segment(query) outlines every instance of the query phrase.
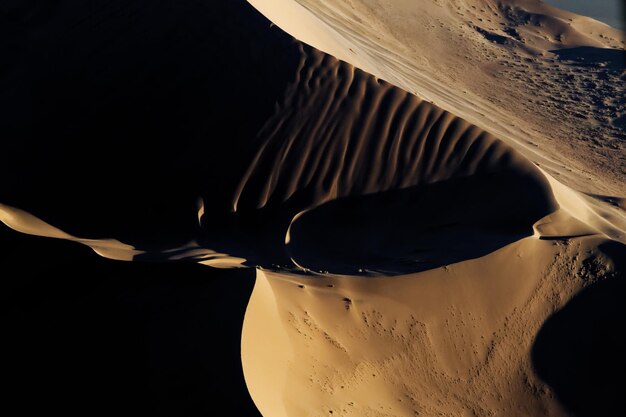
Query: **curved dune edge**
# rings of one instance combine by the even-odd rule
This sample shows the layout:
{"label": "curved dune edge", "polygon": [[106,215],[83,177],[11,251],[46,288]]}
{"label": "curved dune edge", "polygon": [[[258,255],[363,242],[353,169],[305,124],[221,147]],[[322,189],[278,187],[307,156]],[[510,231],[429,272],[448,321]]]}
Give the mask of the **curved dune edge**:
{"label": "curved dune edge", "polygon": [[[442,44],[437,29],[413,24],[414,32],[406,31],[406,22],[397,16],[413,13],[419,21],[435,21],[452,28],[463,26],[458,32],[470,42],[495,53],[502,54],[498,44],[485,42],[482,31],[466,30],[472,20],[481,26],[477,19],[487,20],[476,10],[468,15],[457,14],[436,2],[419,4],[414,12],[395,3],[374,9],[366,0],[345,4],[339,1],[334,5],[306,0],[249,0],[253,6],[285,31],[298,39],[387,81],[443,108],[498,137],[539,166],[551,182],[560,206],[580,221],[622,243],[626,242],[626,212],[620,207],[591,195],[612,195],[620,198],[626,185],[619,171],[620,162],[617,158],[624,145],[619,139],[624,132],[611,126],[611,120],[600,122],[601,131],[594,131],[594,135],[600,137],[614,145],[596,160],[589,153],[602,145],[585,140],[580,121],[536,107],[529,113],[523,108],[528,105],[517,102],[507,108],[504,103],[494,104],[494,100],[507,100],[516,96],[532,102],[536,90],[524,84],[523,89],[505,93],[498,86],[516,82],[489,75],[482,78],[494,92],[482,88],[480,84],[465,85],[453,78],[443,82],[446,72],[434,69],[429,54],[436,53],[441,62],[452,62],[464,69],[463,59],[472,58]],[[569,35],[559,40],[549,30],[550,25],[541,27],[543,35],[534,34],[533,29],[510,20],[511,16],[491,17],[496,21],[529,33],[523,42],[512,43],[507,47],[527,60],[536,60],[540,68],[536,72],[551,71],[549,50],[580,47],[599,48],[624,48],[623,33],[600,22],[536,2],[511,0],[499,6],[531,15],[543,16]],[[596,117],[593,111],[574,100],[567,104],[569,112],[584,112],[589,120]],[[568,149],[570,139],[576,139],[583,146],[591,146],[590,150],[573,155]],[[617,78],[603,94],[619,96],[621,82]],[[438,49],[421,45],[429,40],[449,54],[442,55]],[[425,48],[412,49],[402,42],[412,42]],[[493,6],[488,0],[479,4],[489,11]],[[469,8],[469,2],[459,2],[458,9]],[[558,132],[550,130],[554,126],[569,130]],[[487,64],[479,60],[475,64],[477,68]],[[603,172],[612,172],[612,177],[602,177]],[[455,34],[445,33],[444,40]],[[618,110],[619,104],[608,104]],[[393,32],[390,21],[397,25]],[[566,191],[567,187],[577,191]]]}
{"label": "curved dune edge", "polygon": [[10,228],[18,232],[36,236],[67,240],[79,243],[89,247],[97,254],[108,259],[124,261],[132,261],[134,257],[143,253],[143,251],[138,250],[131,246],[114,239],[90,239],[73,236],[47,223],[33,215],[23,210],[0,203],[0,221]]}
{"label": "curved dune edge", "polygon": [[[147,255],[145,251],[136,249],[132,246],[114,239],[92,239],[73,236],[51,225],[31,214],[23,210],[0,203],[0,221],[10,228],[18,232],[35,236],[66,240],[76,242],[91,248],[98,255],[111,260],[128,261],[134,261],[138,256]],[[157,256],[161,260],[165,259],[173,261],[185,260],[220,269],[240,268],[246,259],[240,258],[199,246],[197,242],[193,241],[184,246],[163,251]],[[203,206],[199,210],[199,217],[203,215]]]}
{"label": "curved dune edge", "polygon": [[[626,244],[626,235],[623,228],[624,214],[624,210],[620,207],[586,195],[575,191],[561,183],[548,174],[542,171],[549,182],[555,198],[561,207],[563,213],[568,215],[573,219],[575,224],[574,229],[580,229],[580,235],[591,234],[598,232],[613,240]],[[542,231],[540,227],[534,227],[540,236],[547,236],[549,233]],[[569,234],[564,230],[558,235],[565,236],[574,236],[578,235],[577,233]],[[536,224],[544,223],[541,221]]]}
{"label": "curved dune edge", "polygon": [[256,285],[246,312],[242,338],[242,358],[246,383],[262,415],[275,417],[313,415],[386,416],[443,415],[570,416],[555,399],[551,388],[535,374],[530,355],[535,336],[547,318],[567,303],[572,296],[591,283],[612,276],[612,262],[596,250],[605,239],[594,235],[569,241],[523,239],[484,257],[406,276],[363,279],[345,276],[319,276],[315,279],[289,274],[258,270]]}

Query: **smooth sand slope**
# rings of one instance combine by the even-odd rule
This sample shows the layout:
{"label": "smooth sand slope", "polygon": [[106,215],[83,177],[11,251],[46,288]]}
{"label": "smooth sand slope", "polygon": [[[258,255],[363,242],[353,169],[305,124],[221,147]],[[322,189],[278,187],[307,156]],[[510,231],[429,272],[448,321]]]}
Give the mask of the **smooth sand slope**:
{"label": "smooth sand slope", "polygon": [[[245,376],[249,389],[262,414],[269,416],[426,416],[449,415],[488,416],[611,416],[622,411],[619,376],[608,369],[624,369],[620,351],[625,341],[615,327],[624,308],[618,293],[623,286],[623,275],[617,276],[612,259],[625,256],[623,246],[616,252],[596,249],[601,242],[596,237],[568,241],[521,240],[483,258],[462,262],[424,272],[391,278],[360,278],[328,275],[308,278],[265,272],[258,273],[256,286],[246,314],[242,350]],[[562,320],[545,331],[548,337],[536,338],[547,318],[566,304]],[[595,298],[595,302],[568,301],[585,286],[582,298]]]}
{"label": "smooth sand slope", "polygon": [[[607,26],[531,2],[421,2],[418,10],[413,2],[253,2],[273,23],[243,0],[207,4],[119,5],[123,13],[94,12],[68,1],[55,9],[73,28],[68,41],[57,21],[29,19],[42,37],[9,71],[2,104],[10,118],[0,219],[14,229],[31,234],[75,240],[116,259],[190,261],[218,267],[256,267],[257,281],[245,317],[241,347],[245,380],[255,403],[264,416],[609,415],[618,407],[617,382],[609,372],[598,374],[577,366],[598,354],[587,344],[574,342],[574,372],[567,371],[549,347],[555,334],[578,334],[567,314],[546,327],[555,311],[580,311],[575,297],[622,278],[624,208],[619,197],[592,198],[580,192],[619,196],[624,183],[618,167],[623,156],[617,56],[621,57],[619,34]],[[608,47],[596,61],[580,63],[562,47]],[[587,107],[581,79],[595,82],[602,101]],[[46,71],[51,50],[68,51],[66,43],[73,42],[69,58],[56,62],[57,72]],[[607,340],[608,331],[594,337],[600,345],[623,346],[623,336]],[[625,361],[611,351],[603,359],[622,369]],[[109,22],[95,32],[84,14]],[[23,98],[27,91],[43,102],[32,110]],[[565,95],[573,110],[558,110],[559,94]],[[11,77],[34,82],[34,94],[25,83],[11,83]],[[619,315],[609,313],[596,321],[614,323]],[[571,111],[587,111],[574,124]],[[528,107],[529,96],[544,102]],[[309,44],[298,42],[276,25]],[[594,137],[599,144],[585,148]]]}

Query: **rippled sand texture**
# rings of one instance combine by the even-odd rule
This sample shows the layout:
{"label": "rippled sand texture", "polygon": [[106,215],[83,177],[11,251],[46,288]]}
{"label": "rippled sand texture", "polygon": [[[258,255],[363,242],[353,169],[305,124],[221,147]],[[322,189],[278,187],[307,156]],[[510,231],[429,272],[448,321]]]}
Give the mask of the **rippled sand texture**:
{"label": "rippled sand texture", "polygon": [[531,0],[425,1],[417,2],[386,0],[351,0],[329,1],[285,0],[278,2],[254,0],[252,4],[295,37],[438,105],[501,138],[566,186],[584,193],[582,202],[611,223],[604,230],[622,241],[626,227],[623,210],[624,180],[624,47],[624,33],[603,23]]}
{"label": "rippled sand texture", "polygon": [[[233,197],[233,224],[246,224],[239,233],[251,233],[249,219],[279,233],[267,239],[265,245],[276,257],[275,265],[281,264],[278,254],[286,249],[290,266],[308,270],[357,273],[361,270],[390,274],[406,271],[427,269],[467,257],[475,257],[532,233],[532,223],[557,209],[549,185],[539,170],[515,151],[489,134],[437,107],[349,65],[308,47],[302,47],[300,66],[276,112],[259,133],[258,149]],[[258,249],[252,248],[246,258],[258,257]],[[209,219],[204,225],[210,237],[212,226]],[[269,252],[267,259],[257,261],[268,268]]]}

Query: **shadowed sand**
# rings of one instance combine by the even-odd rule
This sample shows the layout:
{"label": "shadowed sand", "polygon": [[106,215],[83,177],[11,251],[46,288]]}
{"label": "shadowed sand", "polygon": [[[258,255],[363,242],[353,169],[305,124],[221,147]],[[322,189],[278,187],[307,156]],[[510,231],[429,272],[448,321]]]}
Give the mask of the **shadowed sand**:
{"label": "shadowed sand", "polygon": [[[255,267],[257,279],[243,323],[241,357],[247,387],[261,414],[271,417],[333,415],[365,417],[431,415],[563,416],[589,410],[572,399],[571,388],[545,366],[545,341],[559,334],[549,319],[578,293],[620,275],[619,250],[603,251],[606,246],[622,248],[625,225],[617,157],[602,143],[601,153],[571,151],[563,138],[580,142],[598,134],[619,152],[623,116],[613,103],[622,45],[615,30],[590,21],[529,1],[459,1],[456,9],[437,1],[422,3],[428,22],[412,14],[418,28],[440,28],[419,32],[377,10],[405,11],[403,1],[372,9],[367,1],[329,2],[252,2],[291,34],[337,57],[295,40],[242,0],[172,3],[112,1],[94,5],[69,0],[13,7],[1,31],[10,42],[2,46],[9,59],[0,82],[5,141],[1,158],[0,220],[19,232],[64,240],[31,245],[56,260],[70,239],[88,246],[102,256],[120,260],[184,262],[168,268],[174,276],[199,273],[188,262],[223,268]],[[192,286],[207,296],[199,301],[186,292],[183,300],[213,305],[205,314],[216,319],[196,330],[214,337],[219,315],[241,320],[248,277],[245,271],[220,274],[207,267],[207,275],[217,274],[215,287]],[[504,66],[523,66],[529,92],[507,90],[497,70],[476,63],[499,55]],[[591,108],[576,104],[587,75],[610,100]],[[451,52],[446,27],[468,37]],[[559,80],[549,78],[534,67],[554,63]],[[223,295],[232,284],[236,304],[222,307]],[[141,264],[139,274],[153,276],[162,265]],[[548,104],[525,108],[529,95],[538,95]],[[566,95],[573,112],[561,111],[557,91]],[[238,374],[231,351],[223,372]],[[209,362],[223,360],[218,349],[206,354]],[[573,123],[571,112],[593,121]],[[576,80],[572,89],[563,88],[564,79]],[[409,50],[399,39],[415,40]],[[247,399],[238,387],[229,392]],[[220,399],[220,389],[207,398]]]}
{"label": "shadowed sand", "polygon": [[624,333],[614,329],[624,327],[625,306],[621,298],[625,290],[624,260],[626,259],[626,251],[623,245],[611,242],[599,245],[599,250],[615,262],[620,272],[609,279],[594,283],[572,298],[564,307],[545,322],[537,336],[532,351],[532,359],[537,373],[554,388],[555,395],[561,400],[567,409],[576,415],[591,416],[613,416],[625,412],[621,394],[624,384],[620,373],[626,366],[623,354],[626,344]]}

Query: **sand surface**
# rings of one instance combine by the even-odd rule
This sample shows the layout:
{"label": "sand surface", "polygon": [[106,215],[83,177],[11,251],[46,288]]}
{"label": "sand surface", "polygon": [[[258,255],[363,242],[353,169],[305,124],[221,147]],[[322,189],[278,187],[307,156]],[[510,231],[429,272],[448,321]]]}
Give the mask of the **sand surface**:
{"label": "sand surface", "polygon": [[[528,237],[482,258],[424,272],[391,278],[361,278],[325,275],[314,278],[264,272],[259,273],[244,325],[242,354],[247,384],[261,412],[269,416],[320,416],[329,414],[347,416],[473,415],[480,416],[565,416],[572,409],[576,415],[609,415],[620,407],[614,391],[619,384],[615,379],[583,380],[577,370],[571,373],[577,382],[549,385],[555,381],[537,372],[536,368],[568,373],[558,363],[561,349],[544,355],[545,343],[538,346],[536,337],[546,319],[584,287],[593,292],[598,281],[622,280],[613,275],[611,261],[597,248],[602,242],[594,238],[584,238],[568,244],[561,241],[538,241]],[[566,347],[578,351],[571,355],[575,361],[593,361],[590,347],[581,348],[590,336],[581,320],[577,340],[580,345]],[[598,346],[598,352],[603,351],[615,359],[616,349]],[[611,324],[598,322],[599,327],[611,334]],[[564,326],[578,326],[573,321]],[[584,401],[575,398],[586,394]],[[586,403],[592,399],[603,403]],[[570,328],[564,334],[578,331]],[[568,366],[581,366],[570,362]]]}
{"label": "sand surface", "polygon": [[[622,76],[624,63],[624,33],[603,23],[542,4],[538,1],[428,1],[420,2],[367,0],[324,2],[301,0],[282,0],[278,2],[255,0],[252,4],[292,35],[434,103],[516,145],[534,162],[545,162],[546,168],[560,173],[563,182],[585,192],[594,192],[605,186],[603,194],[624,194],[623,161],[614,168],[616,155],[623,155],[623,129]],[[295,25],[296,18],[324,21],[310,30],[308,25]],[[334,42],[328,43],[318,32],[335,35]],[[284,10],[294,8],[292,19]]]}
{"label": "sand surface", "polygon": [[[0,191],[0,221],[18,232],[84,244],[103,257],[115,260],[203,264],[213,274],[215,268],[256,269],[256,283],[246,310],[241,337],[241,358],[247,390],[263,416],[608,416],[624,410],[618,394],[624,385],[610,369],[624,369],[616,294],[623,282],[626,234],[624,34],[600,22],[532,1],[275,0],[223,1],[212,3],[148,4],[113,2],[97,9],[69,1],[50,6],[13,8],[4,33],[14,46],[6,49],[13,59],[0,82],[7,137],[1,168],[6,182]],[[221,361],[213,352],[206,351],[208,360]]]}

